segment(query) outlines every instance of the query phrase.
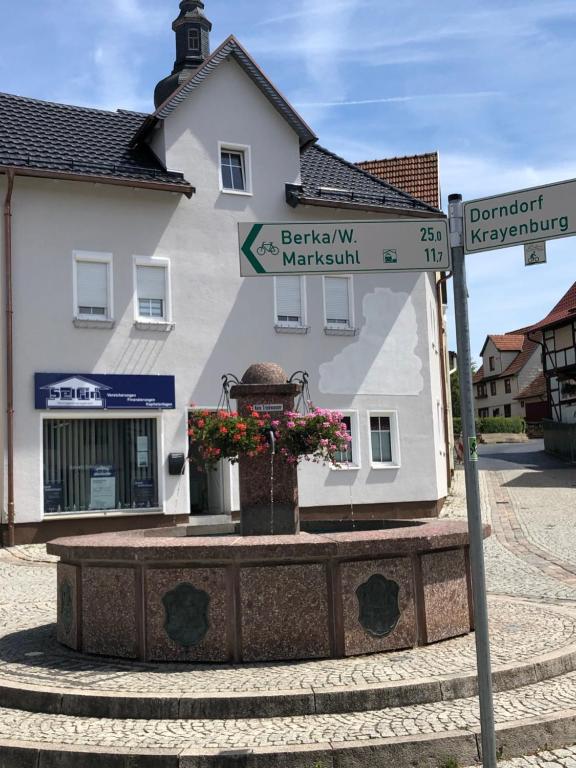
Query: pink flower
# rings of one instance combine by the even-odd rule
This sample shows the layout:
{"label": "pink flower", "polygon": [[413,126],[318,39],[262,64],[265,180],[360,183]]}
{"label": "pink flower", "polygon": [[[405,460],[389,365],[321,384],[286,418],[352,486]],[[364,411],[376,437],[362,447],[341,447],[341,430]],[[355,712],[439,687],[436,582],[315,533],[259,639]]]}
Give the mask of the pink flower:
{"label": "pink flower", "polygon": [[292,429],[296,426],[294,421],[288,421],[286,425],[288,428]]}

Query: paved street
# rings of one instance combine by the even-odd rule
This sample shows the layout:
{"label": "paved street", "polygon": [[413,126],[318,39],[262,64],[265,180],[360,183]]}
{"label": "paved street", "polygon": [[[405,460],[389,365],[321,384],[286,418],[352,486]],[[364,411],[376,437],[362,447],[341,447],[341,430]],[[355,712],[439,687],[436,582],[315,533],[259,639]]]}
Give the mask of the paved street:
{"label": "paved street", "polygon": [[[256,672],[248,667],[234,670],[233,686],[225,667],[191,668],[178,675],[145,665],[117,663],[91,658],[84,661],[56,644],[51,627],[54,617],[55,567],[40,545],[0,550],[0,630],[16,640],[3,643],[0,670],[3,685],[50,685],[57,668],[59,691],[109,694],[111,684],[130,695],[159,696],[169,687],[173,695],[182,696],[191,691],[213,695],[259,695],[273,689],[296,690],[311,689],[320,697],[324,689],[383,685],[458,673],[473,674],[474,650],[471,636],[424,649],[374,657],[264,667]],[[576,632],[576,469],[543,455],[539,440],[524,445],[481,446],[480,476],[483,518],[493,526],[493,534],[485,543],[487,577],[491,610],[494,667],[510,662],[521,663],[572,647]],[[438,701],[395,709],[376,709],[362,713],[264,719],[153,721],[139,719],[107,720],[0,709],[0,728],[6,733],[17,733],[22,741],[58,742],[72,747],[78,743],[119,747],[141,744],[156,748],[215,746],[234,748],[240,739],[244,748],[270,748],[287,742],[303,745],[340,739],[353,742],[366,738],[386,738],[475,728],[478,718],[475,700],[462,698],[451,701]],[[501,725],[531,716],[542,717],[573,706],[576,699],[576,672],[545,680],[530,686],[495,694],[496,718]],[[576,768],[576,746],[498,763],[505,768]],[[465,515],[464,473],[460,468],[443,515],[458,518]],[[510,603],[510,598],[523,598],[522,602]]]}

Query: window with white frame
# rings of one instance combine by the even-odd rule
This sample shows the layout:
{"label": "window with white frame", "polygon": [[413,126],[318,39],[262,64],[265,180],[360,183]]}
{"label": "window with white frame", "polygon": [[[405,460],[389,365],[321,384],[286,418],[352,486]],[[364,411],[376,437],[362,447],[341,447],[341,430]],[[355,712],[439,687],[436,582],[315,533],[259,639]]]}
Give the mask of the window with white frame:
{"label": "window with white frame", "polygon": [[135,257],[136,314],[138,319],[147,322],[167,322],[170,318],[169,285],[169,259],[156,258],[147,259]]}
{"label": "window with white frame", "polygon": [[350,277],[325,277],[323,281],[324,287],[325,323],[327,328],[338,329],[348,329],[352,328],[352,282]]}
{"label": "window with white frame", "polygon": [[250,148],[246,146],[234,145],[226,145],[221,143],[219,146],[220,152],[220,187],[222,191],[236,193],[251,194],[251,188]]}
{"label": "window with white frame", "polygon": [[358,468],[360,465],[359,456],[358,433],[358,420],[356,411],[342,414],[342,422],[345,426],[348,433],[351,439],[347,446],[346,450],[335,452],[335,461],[340,465],[339,468]]}
{"label": "window with white frame", "polygon": [[304,277],[290,275],[288,276],[279,276],[275,277],[275,324],[280,327],[296,327],[301,328],[305,326],[304,298]]}
{"label": "window with white frame", "polygon": [[75,318],[86,320],[110,320],[112,316],[112,254],[81,252],[74,252],[74,314]]}
{"label": "window with white frame", "polygon": [[390,412],[381,412],[377,413],[371,412],[369,415],[369,422],[371,446],[371,456],[372,466],[376,467],[387,466],[399,466],[399,456],[396,413]]}

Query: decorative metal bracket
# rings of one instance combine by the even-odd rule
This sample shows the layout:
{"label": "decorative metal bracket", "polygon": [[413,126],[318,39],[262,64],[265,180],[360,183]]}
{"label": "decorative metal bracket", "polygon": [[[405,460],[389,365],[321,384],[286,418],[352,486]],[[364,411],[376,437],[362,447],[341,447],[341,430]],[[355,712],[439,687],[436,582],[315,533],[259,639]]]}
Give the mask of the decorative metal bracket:
{"label": "decorative metal bracket", "polygon": [[305,371],[299,370],[292,374],[287,382],[291,384],[295,383],[300,385],[301,391],[295,406],[296,412],[300,411],[304,414],[309,412],[313,407],[309,387],[309,374]]}
{"label": "decorative metal bracket", "polygon": [[224,409],[230,412],[231,411],[230,400],[230,395],[229,395],[232,385],[240,385],[241,383],[237,376],[231,373],[227,373],[221,376],[222,382],[222,393],[218,405],[218,409]]}

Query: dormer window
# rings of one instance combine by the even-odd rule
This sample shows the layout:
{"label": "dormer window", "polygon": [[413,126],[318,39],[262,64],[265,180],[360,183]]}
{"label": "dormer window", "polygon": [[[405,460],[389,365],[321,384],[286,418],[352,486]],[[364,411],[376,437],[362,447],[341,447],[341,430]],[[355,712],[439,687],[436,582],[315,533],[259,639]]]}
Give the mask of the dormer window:
{"label": "dormer window", "polygon": [[188,46],[190,51],[194,52],[198,52],[200,49],[200,33],[198,29],[193,28],[188,30]]}
{"label": "dormer window", "polygon": [[219,143],[220,163],[220,190],[223,192],[237,194],[251,194],[251,178],[250,147],[241,145],[234,145]]}

